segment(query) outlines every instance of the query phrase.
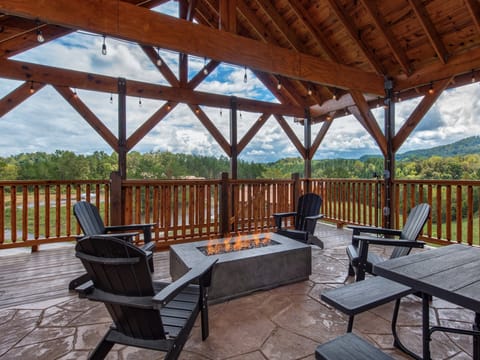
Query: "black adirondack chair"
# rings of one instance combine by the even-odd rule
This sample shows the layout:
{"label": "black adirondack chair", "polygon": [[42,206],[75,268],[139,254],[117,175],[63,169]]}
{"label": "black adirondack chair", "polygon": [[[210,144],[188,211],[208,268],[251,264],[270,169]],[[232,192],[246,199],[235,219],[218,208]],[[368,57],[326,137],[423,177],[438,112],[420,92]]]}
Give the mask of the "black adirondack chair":
{"label": "black adirondack chair", "polygon": [[[346,249],[349,260],[349,276],[356,276],[356,281],[364,280],[366,272],[372,274],[373,265],[386,260],[386,259],[373,252],[369,252],[369,244],[381,245],[394,247],[389,258],[395,258],[408,255],[412,248],[419,248],[424,247],[424,242],[417,240],[430,214],[430,205],[426,203],[422,203],[412,208],[408,216],[405,224],[402,230],[363,226],[348,226],[353,229],[352,242]],[[377,237],[359,235],[363,233],[377,235]]]}
{"label": "black adirondack chair", "polygon": [[[314,233],[317,220],[323,217],[323,214],[319,214],[322,203],[322,199],[320,195],[313,193],[308,193],[301,196],[298,201],[297,207],[295,212],[274,213],[273,215],[277,229],[276,232],[281,235],[306,243],[311,242]],[[292,229],[282,227],[285,218],[293,218],[294,228]],[[316,239],[318,245],[323,247],[320,240]]]}
{"label": "black adirondack chair", "polygon": [[[97,235],[110,236],[122,239],[131,242],[134,237],[142,233],[143,235],[144,244],[141,246],[142,250],[149,252],[149,263],[152,273],[154,269],[153,260],[153,251],[155,248],[155,243],[150,240],[152,240],[151,229],[156,224],[136,224],[113,226],[105,226],[98,209],[96,206],[86,201],[80,201],[74,204],[73,209],[74,214],[83,232],[84,236],[90,236]],[[69,289],[71,290],[88,280],[88,274],[85,274],[69,282]]]}
{"label": "black adirondack chair", "polygon": [[80,297],[104,303],[113,321],[112,325],[100,342],[89,356],[90,359],[104,359],[115,343],[166,352],[165,360],[177,359],[193,327],[199,313],[201,313],[201,321],[202,339],[204,340],[209,336],[207,292],[210,285],[212,272],[216,259],[206,258],[173,283],[154,282],[148,265],[147,252],[123,240],[112,237],[91,236],[79,240],[76,246],[76,255],[82,262],[91,280],[76,288]]}

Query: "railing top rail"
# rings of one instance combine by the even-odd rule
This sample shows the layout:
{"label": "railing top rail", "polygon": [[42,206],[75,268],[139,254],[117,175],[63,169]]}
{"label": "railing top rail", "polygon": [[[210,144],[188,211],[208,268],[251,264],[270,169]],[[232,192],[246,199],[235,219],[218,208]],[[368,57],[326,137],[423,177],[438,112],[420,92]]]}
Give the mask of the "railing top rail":
{"label": "railing top rail", "polygon": [[108,184],[111,182],[108,180],[78,180],[72,179],[74,180],[0,180],[0,186],[23,185],[55,185],[88,184]]}
{"label": "railing top rail", "polygon": [[133,185],[138,186],[145,185],[168,184],[166,185],[185,184],[220,184],[222,180],[218,179],[176,179],[172,180],[156,179],[142,180],[133,179],[129,180],[125,180],[122,182],[124,186],[128,186]]}
{"label": "railing top rail", "polygon": [[480,186],[480,181],[478,180],[419,180],[401,179],[397,179],[393,182],[401,184],[401,183],[410,184],[421,184],[442,185],[453,185],[476,186]]}

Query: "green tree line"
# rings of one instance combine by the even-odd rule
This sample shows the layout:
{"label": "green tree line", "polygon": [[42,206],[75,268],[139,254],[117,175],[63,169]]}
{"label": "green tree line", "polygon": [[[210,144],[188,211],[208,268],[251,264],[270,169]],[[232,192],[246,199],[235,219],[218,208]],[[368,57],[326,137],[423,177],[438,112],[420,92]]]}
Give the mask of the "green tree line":
{"label": "green tree line", "polygon": [[[95,152],[89,155],[76,154],[70,151],[57,150],[53,153],[40,152],[0,157],[0,180],[64,180],[83,179],[88,180],[107,179],[112,171],[117,169],[118,158],[116,153]],[[132,179],[179,179],[191,176],[208,179],[218,178],[222,172],[229,172],[230,162],[226,156],[220,158],[196,155],[178,154],[167,152],[152,152],[146,153],[130,152],[127,159],[127,178]],[[466,155],[447,157],[434,156],[424,158],[396,161],[396,178],[401,179],[463,179],[476,180],[480,179],[480,154],[470,154]],[[312,161],[312,178],[353,178],[366,179],[383,175],[383,159],[378,157],[367,157],[360,159],[332,159]],[[290,178],[292,173],[298,173],[303,177],[304,161],[300,158],[287,158],[271,163],[256,163],[239,160],[238,165],[239,178],[252,179],[282,179]]]}

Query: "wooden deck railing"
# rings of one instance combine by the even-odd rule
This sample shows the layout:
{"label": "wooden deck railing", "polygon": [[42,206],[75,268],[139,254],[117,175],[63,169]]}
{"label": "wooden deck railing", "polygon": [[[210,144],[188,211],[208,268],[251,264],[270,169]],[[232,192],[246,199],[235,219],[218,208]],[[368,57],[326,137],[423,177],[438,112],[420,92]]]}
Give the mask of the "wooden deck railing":
{"label": "wooden deck railing", "polygon": [[[154,237],[159,249],[174,243],[219,237],[226,234],[274,231],[272,213],[293,210],[298,195],[308,190],[323,195],[322,213],[326,214],[324,220],[340,225],[357,224],[382,226],[383,183],[376,180],[338,179],[244,180],[232,180],[224,177],[218,180],[179,180],[145,181],[131,180],[123,181],[121,187],[125,200],[122,212],[125,223],[155,222]],[[106,223],[110,223],[111,205],[111,181],[0,181],[0,249],[24,246],[35,248],[40,244],[74,240],[80,231],[71,211],[74,202],[83,199],[93,202],[99,208]],[[394,184],[395,199],[393,211],[395,227],[401,228],[412,206],[420,202],[427,202],[432,205],[432,215],[424,229],[422,238],[432,243],[444,244],[454,242],[479,245],[480,230],[479,199],[480,181],[469,181],[396,180]]]}

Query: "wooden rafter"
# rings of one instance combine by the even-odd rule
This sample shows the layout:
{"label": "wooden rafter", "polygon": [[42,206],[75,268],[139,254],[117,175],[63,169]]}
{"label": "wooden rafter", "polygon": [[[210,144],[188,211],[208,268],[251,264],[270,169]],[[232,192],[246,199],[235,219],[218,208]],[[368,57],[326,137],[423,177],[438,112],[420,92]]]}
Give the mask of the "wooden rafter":
{"label": "wooden rafter", "polygon": [[448,54],[447,50],[434,26],[426,10],[424,5],[418,0],[408,0],[410,5],[414,11],[421,25],[437,55],[443,64],[446,64],[448,59]]}
{"label": "wooden rafter", "polygon": [[220,63],[217,61],[211,60],[206,64],[204,68],[199,71],[188,83],[186,87],[190,89],[193,89],[197,87],[211,72],[215,70],[215,69]]}
{"label": "wooden rafter", "polygon": [[[175,75],[165,62],[154,48],[149,46],[141,46],[142,49],[152,62],[157,68],[168,82],[170,85],[178,87],[180,84],[176,76]],[[158,66],[158,61],[160,61],[162,65]]]}
{"label": "wooden rafter", "polygon": [[231,157],[232,153],[231,146],[218,129],[211,121],[205,113],[201,108],[195,105],[190,105],[189,103],[188,107],[189,106],[192,111],[216,141],[226,154],[227,156]]}
{"label": "wooden rafter", "polygon": [[[27,80],[59,86],[64,86],[68,85],[75,88],[110,93],[117,93],[117,78],[78,71],[68,70],[13,60],[0,60],[0,77],[23,81]],[[222,95],[205,93],[185,88],[177,88],[141,82],[128,79],[127,96],[141,97],[162,100],[193,104],[200,104],[213,107],[230,108],[230,97]],[[302,116],[304,112],[303,108],[292,106],[258,101],[249,99],[238,98],[238,110],[262,113],[263,112],[285,114],[292,116]]]}
{"label": "wooden rafter", "polygon": [[219,0],[219,14],[220,22],[219,20],[220,29],[226,31],[230,32],[235,33],[237,32],[236,9],[236,0]]}
{"label": "wooden rafter", "polygon": [[[19,86],[8,94],[3,97],[0,101],[0,118],[34,94],[32,91],[32,82],[25,82]],[[43,88],[44,84],[35,84],[35,88],[34,91],[36,92]]]}
{"label": "wooden rafter", "polygon": [[393,151],[396,153],[423,118],[428,111],[436,101],[452,80],[452,77],[439,82],[435,83],[434,91],[432,94],[426,93],[421,102],[420,102],[395,136],[393,142]]}
{"label": "wooden rafter", "polygon": [[272,114],[268,114],[264,113],[255,122],[238,143],[237,146],[238,153],[241,153],[248,144],[263,126]]}
{"label": "wooden rafter", "polygon": [[272,74],[265,73],[258,71],[252,71],[255,75],[272,94],[283,104],[295,104],[295,106],[299,106],[297,101],[290,92],[286,91],[281,92],[277,90],[278,81],[275,76],[271,75]]}
{"label": "wooden rafter", "polygon": [[62,86],[54,86],[55,90],[83,117],[87,122],[110,146],[114,150],[118,152],[119,148],[118,145],[118,139],[88,107],[87,105],[83,103],[79,97],[68,87]]}
{"label": "wooden rafter", "polygon": [[352,20],[347,17],[344,12],[339,6],[336,0],[328,0],[329,6],[334,12],[336,16],[340,21],[352,39],[357,45],[374,70],[379,74],[385,74],[386,70],[376,59],[372,52],[362,40],[359,36],[358,32],[353,26]]}
{"label": "wooden rafter", "polygon": [[331,121],[324,121],[322,125],[313,142],[311,146],[310,156],[310,160],[311,160],[321,144],[328,130],[333,122]]}
{"label": "wooden rafter", "polygon": [[467,8],[474,23],[478,33],[480,34],[480,5],[478,1],[479,0],[465,0],[465,4]]}
{"label": "wooden rafter", "polygon": [[138,144],[138,142],[162,120],[171,112],[171,110],[179,104],[171,101],[162,105],[159,110],[158,110],[133,133],[128,137],[126,145],[128,151],[130,151],[134,146]]}
{"label": "wooden rafter", "polygon": [[306,160],[307,152],[305,148],[294,132],[288,124],[284,117],[280,115],[274,115],[277,121],[284,131],[292,143],[296,148],[304,160],[305,158]]}
{"label": "wooden rafter", "polygon": [[386,139],[379,126],[373,114],[370,110],[369,106],[363,95],[360,93],[355,91],[351,91],[350,93],[356,105],[356,110],[355,107],[350,108],[351,112],[370,134],[378,144],[384,156],[387,154],[387,146]]}
{"label": "wooden rafter", "polygon": [[383,36],[392,52],[395,58],[402,69],[407,75],[411,73],[411,69],[409,64],[408,59],[404,51],[400,47],[397,40],[379,13],[375,4],[372,0],[361,0],[363,5],[373,20],[377,28],[379,33]]}
{"label": "wooden rafter", "polygon": [[[101,2],[93,0],[52,0],[47,7],[40,2],[26,0],[18,0],[13,2],[4,2],[0,4],[0,12],[31,18],[38,18],[46,22],[107,35],[148,45],[160,47],[239,65],[245,65],[250,68],[298,79],[342,88],[358,90],[368,93],[383,94],[383,78],[378,75],[328,61],[321,60],[316,57],[239,36],[235,34],[201,26],[116,0],[105,0]],[[91,19],[99,19],[93,23]]]}

